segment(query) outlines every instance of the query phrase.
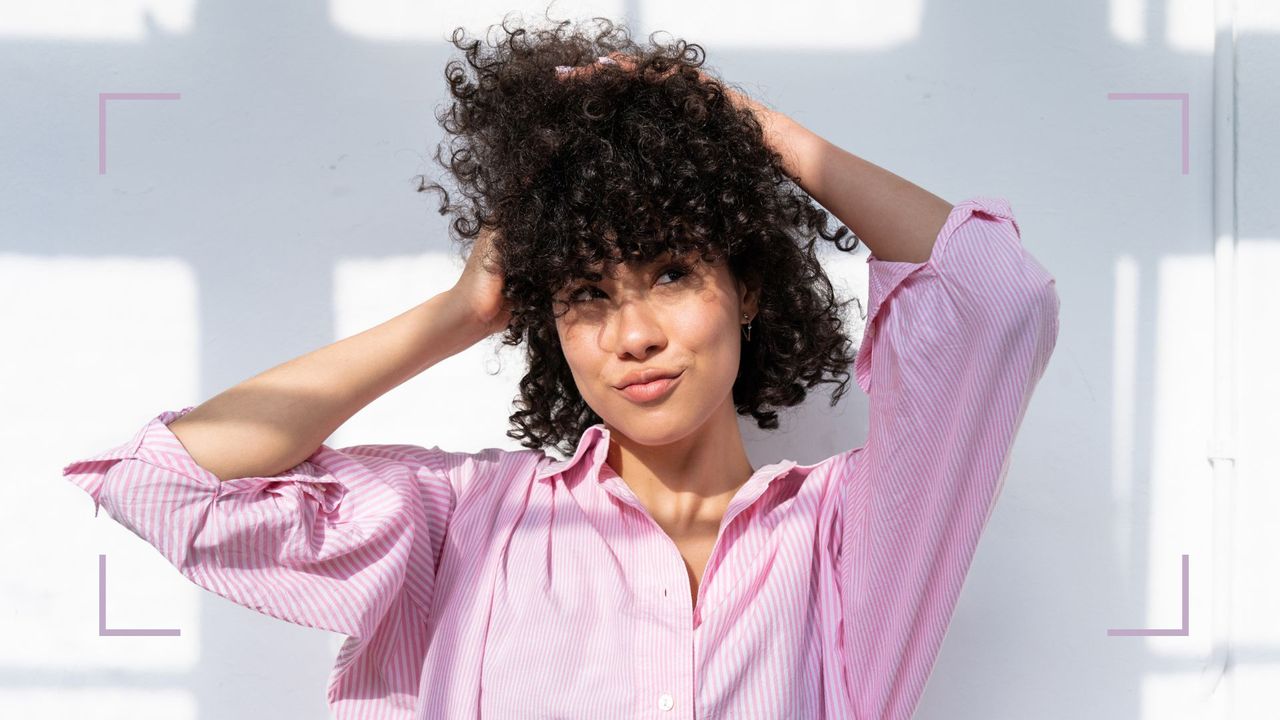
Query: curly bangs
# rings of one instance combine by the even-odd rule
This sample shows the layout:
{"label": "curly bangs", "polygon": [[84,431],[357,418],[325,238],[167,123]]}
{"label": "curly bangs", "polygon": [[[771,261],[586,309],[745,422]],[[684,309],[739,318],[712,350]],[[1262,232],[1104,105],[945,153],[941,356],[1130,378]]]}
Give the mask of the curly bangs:
{"label": "curly bangs", "polygon": [[[602,279],[593,269],[622,262],[639,265],[669,253],[681,258],[695,252],[706,259],[726,257],[733,276],[759,292],[759,313],[753,320],[751,342],[743,342],[740,369],[731,394],[737,413],[752,416],[762,430],[778,428],[778,408],[799,405],[817,383],[836,384],[830,403],[834,406],[847,389],[855,347],[844,331],[847,300],[840,302],[814,250],[818,237],[851,252],[860,242],[844,224],[828,230],[829,216],[786,173],[781,157],[766,144],[763,127],[752,111],[733,105],[724,83],[702,69],[701,46],[678,40],[641,46],[629,37],[627,27],[597,16],[594,30],[564,20],[531,30],[501,22],[499,39],[491,47],[455,28],[450,39],[466,60],[450,60],[444,71],[453,102],[436,116],[447,134],[434,155],[456,182],[461,201],[450,202],[448,191],[420,175],[418,191],[441,191],[440,214],[449,214],[457,242],[471,247],[483,228],[495,228],[494,248],[503,266],[505,296],[512,304],[512,320],[501,336],[505,346],[527,341],[527,373],[522,377],[508,436],[533,449],[552,446],[569,456],[587,427],[602,420],[580,396],[559,342],[553,298],[571,282]],[[560,78],[556,66],[585,66],[618,51],[635,60],[634,68],[598,63],[584,77]]]}

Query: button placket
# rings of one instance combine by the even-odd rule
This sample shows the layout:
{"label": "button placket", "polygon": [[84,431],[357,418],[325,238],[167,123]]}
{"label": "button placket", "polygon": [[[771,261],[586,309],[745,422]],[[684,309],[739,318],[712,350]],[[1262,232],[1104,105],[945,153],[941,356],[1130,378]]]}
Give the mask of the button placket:
{"label": "button placket", "polygon": [[636,689],[642,692],[641,701],[647,709],[640,712],[636,717],[657,718],[683,717],[692,712],[692,705],[682,701],[679,712],[675,712],[677,697],[693,697],[687,681],[692,669],[692,644],[687,571],[673,542],[645,511],[644,536],[640,544],[643,559],[635,567],[646,579],[635,586],[639,594],[638,603],[643,609],[643,619],[637,626],[635,668]]}

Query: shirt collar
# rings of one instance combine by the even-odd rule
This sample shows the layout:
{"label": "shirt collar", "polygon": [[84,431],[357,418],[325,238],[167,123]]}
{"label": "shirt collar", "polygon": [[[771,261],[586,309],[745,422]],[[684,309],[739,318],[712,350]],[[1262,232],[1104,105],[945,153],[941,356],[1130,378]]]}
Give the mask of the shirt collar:
{"label": "shirt collar", "polygon": [[600,468],[606,460],[610,437],[610,432],[602,421],[588,427],[583,433],[579,440],[573,456],[567,459],[554,461],[543,467],[535,476],[535,480],[554,479],[558,474],[566,473],[582,462],[584,456],[590,464],[588,468],[598,478]]}
{"label": "shirt collar", "polygon": [[[570,458],[551,462],[535,473],[535,481],[547,480],[553,483],[557,476],[566,475],[577,466],[586,463],[585,469],[598,483],[602,481],[601,469],[607,458],[610,439],[610,432],[602,421],[588,427],[580,438],[574,453]],[[765,476],[765,485],[770,484],[773,480],[786,475],[792,468],[813,469],[814,465],[799,465],[793,460],[783,460],[758,468],[755,474]]]}

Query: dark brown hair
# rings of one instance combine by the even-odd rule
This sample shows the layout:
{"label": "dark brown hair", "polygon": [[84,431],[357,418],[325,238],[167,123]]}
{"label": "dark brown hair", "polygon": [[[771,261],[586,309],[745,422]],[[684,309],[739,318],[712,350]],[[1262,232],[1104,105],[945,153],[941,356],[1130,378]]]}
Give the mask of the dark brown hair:
{"label": "dark brown hair", "polygon": [[[466,61],[451,60],[444,69],[453,102],[437,116],[447,135],[434,155],[455,180],[462,201],[451,203],[446,189],[419,176],[419,191],[441,191],[440,213],[453,215],[451,226],[460,243],[470,246],[484,226],[496,229],[495,247],[504,267],[505,296],[513,303],[512,320],[501,339],[508,346],[527,342],[527,372],[522,378],[508,436],[535,450],[550,445],[569,455],[584,429],[601,420],[579,393],[559,343],[553,296],[573,281],[602,279],[588,268],[614,262],[645,263],[671,251],[677,258],[697,250],[704,259],[725,255],[733,275],[761,292],[750,342],[745,342],[732,396],[738,414],[753,416],[761,429],[778,428],[776,408],[799,405],[815,384],[834,383],[833,407],[846,390],[855,349],[844,331],[846,301],[839,301],[815,251],[818,238],[851,252],[860,242],[844,224],[828,230],[829,216],[786,173],[780,157],[765,143],[763,127],[753,113],[730,103],[725,84],[702,67],[701,47],[682,40],[639,46],[622,26],[602,17],[593,31],[564,20],[534,30],[501,22],[502,37],[492,47],[455,29],[450,37]],[[559,79],[555,66],[585,66],[613,52],[624,52],[635,61],[635,68],[600,64],[586,78]]]}

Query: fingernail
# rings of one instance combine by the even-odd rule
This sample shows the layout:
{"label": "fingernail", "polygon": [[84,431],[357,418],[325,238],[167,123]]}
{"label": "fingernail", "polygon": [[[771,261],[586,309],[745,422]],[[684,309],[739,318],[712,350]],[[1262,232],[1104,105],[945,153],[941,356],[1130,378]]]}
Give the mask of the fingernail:
{"label": "fingernail", "polygon": [[572,66],[556,66],[555,71],[559,74],[564,74],[569,72],[573,69]]}
{"label": "fingernail", "polygon": [[617,64],[617,61],[610,57],[606,56],[602,56],[598,58],[599,62],[607,64]]}

